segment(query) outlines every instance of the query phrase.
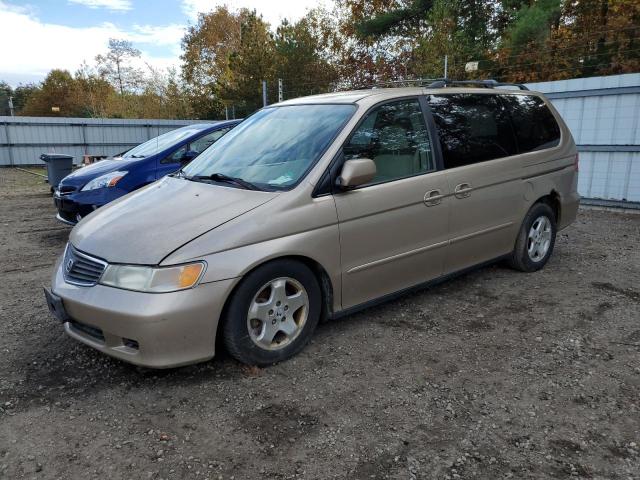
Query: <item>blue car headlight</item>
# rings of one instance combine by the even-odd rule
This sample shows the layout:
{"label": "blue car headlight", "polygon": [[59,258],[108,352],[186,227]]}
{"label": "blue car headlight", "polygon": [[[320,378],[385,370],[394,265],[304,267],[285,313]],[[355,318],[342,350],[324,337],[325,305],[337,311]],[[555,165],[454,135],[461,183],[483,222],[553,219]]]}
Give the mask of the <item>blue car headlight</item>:
{"label": "blue car headlight", "polygon": [[82,187],[81,191],[87,191],[96,189],[101,188],[109,187],[113,187],[129,172],[125,171],[115,171],[100,176],[95,178],[90,181],[84,186]]}

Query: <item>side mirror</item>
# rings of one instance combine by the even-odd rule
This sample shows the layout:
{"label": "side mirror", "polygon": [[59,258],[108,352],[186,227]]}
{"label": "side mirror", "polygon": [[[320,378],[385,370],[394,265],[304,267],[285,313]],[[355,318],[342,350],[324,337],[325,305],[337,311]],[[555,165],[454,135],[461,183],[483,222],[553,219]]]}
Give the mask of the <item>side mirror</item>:
{"label": "side mirror", "polygon": [[376,166],[373,160],[366,158],[346,160],[340,174],[336,181],[337,186],[343,189],[350,189],[370,182],[375,176],[377,171]]}
{"label": "side mirror", "polygon": [[183,165],[190,162],[199,155],[199,153],[193,150],[188,150],[190,151],[185,152],[183,156],[181,157],[180,161]]}

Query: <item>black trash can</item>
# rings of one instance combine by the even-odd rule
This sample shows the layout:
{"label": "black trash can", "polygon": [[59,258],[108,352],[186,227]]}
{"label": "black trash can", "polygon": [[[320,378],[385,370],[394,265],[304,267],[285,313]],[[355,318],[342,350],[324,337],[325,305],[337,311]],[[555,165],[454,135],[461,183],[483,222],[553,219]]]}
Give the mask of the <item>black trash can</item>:
{"label": "black trash can", "polygon": [[56,189],[61,180],[72,172],[73,166],[73,156],[62,154],[44,153],[46,154],[41,154],[40,159],[47,164],[47,181],[50,185],[52,193]]}

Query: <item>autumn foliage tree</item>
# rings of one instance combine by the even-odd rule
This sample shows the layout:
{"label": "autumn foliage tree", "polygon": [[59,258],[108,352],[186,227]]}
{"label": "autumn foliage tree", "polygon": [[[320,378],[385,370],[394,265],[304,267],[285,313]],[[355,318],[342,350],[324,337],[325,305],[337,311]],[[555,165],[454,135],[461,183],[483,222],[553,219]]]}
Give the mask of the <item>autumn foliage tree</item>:
{"label": "autumn foliage tree", "polygon": [[327,26],[325,20],[312,11],[299,21],[292,23],[285,20],[273,30],[256,12],[245,9],[231,11],[224,5],[211,12],[200,15],[197,23],[189,28],[183,40],[182,71],[183,80],[191,92],[194,109],[202,116],[221,115],[225,108],[232,108],[237,116],[244,116],[262,106],[262,81],[268,81],[270,102],[277,100],[275,87],[279,78],[284,79],[287,96],[296,96],[327,91],[335,84],[338,74],[327,46]]}
{"label": "autumn foliage tree", "polygon": [[[6,107],[9,96],[15,96],[16,113],[36,115],[101,116],[128,118],[222,118],[226,115],[245,116],[262,106],[262,81],[268,81],[268,102],[276,102],[278,79],[282,79],[285,98],[363,86],[378,82],[439,77],[444,74],[444,56],[448,59],[448,76],[452,78],[494,78],[501,81],[528,82],[635,72],[640,71],[640,0],[334,0],[325,7],[314,8],[296,22],[284,20],[278,25],[269,25],[256,11],[219,6],[209,13],[199,15],[196,23],[189,26],[183,39],[180,71],[163,72],[142,64],[139,51],[127,40],[111,39],[105,52],[97,56],[95,66],[84,65],[75,73],[53,69],[40,85],[12,88],[0,85],[0,106]],[[479,62],[479,71],[466,72],[465,65],[469,61]],[[51,106],[59,107],[60,112],[51,112]]]}

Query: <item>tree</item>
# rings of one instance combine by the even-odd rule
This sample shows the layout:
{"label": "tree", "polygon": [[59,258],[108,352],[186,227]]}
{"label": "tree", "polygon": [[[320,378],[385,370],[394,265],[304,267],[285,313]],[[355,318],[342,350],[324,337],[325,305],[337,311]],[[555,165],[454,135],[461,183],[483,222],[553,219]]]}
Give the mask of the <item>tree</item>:
{"label": "tree", "polygon": [[230,59],[232,54],[239,49],[240,42],[241,24],[248,11],[231,12],[226,6],[222,6],[207,14],[199,14],[197,23],[189,27],[182,41],[183,52],[181,56],[182,64],[181,72],[182,78],[190,93],[190,101],[197,116],[208,118],[219,115],[224,108],[219,97],[219,92],[222,87],[231,85],[233,81],[233,74],[230,67]]}
{"label": "tree", "polygon": [[538,0],[537,2],[522,7],[517,13],[514,20],[506,32],[506,45],[510,50],[512,54],[516,54],[521,53],[532,46],[540,47],[549,39],[552,29],[552,25],[557,27],[560,16],[560,0]]}
{"label": "tree", "polygon": [[341,80],[343,86],[358,87],[380,81],[404,78],[408,77],[408,66],[412,51],[416,43],[416,35],[364,35],[361,26],[364,22],[385,12],[390,8],[396,8],[402,5],[398,1],[380,0],[336,0],[336,7],[331,13],[337,22],[336,31],[337,40],[333,43],[338,46],[338,63]]}
{"label": "tree", "polygon": [[293,25],[284,20],[277,29],[275,37],[276,77],[286,81],[284,86],[287,97],[294,97],[328,91],[337,81],[337,68],[330,61],[330,55],[323,43],[322,27],[318,22],[322,21],[313,11]]}
{"label": "tree", "polygon": [[108,53],[95,56],[100,75],[107,80],[118,89],[119,93],[123,95],[127,92],[135,91],[140,85],[142,74],[140,70],[131,65],[131,60],[141,57],[141,52],[137,49],[133,47],[132,43],[126,40],[121,40],[110,38],[108,45]]}
{"label": "tree", "polygon": [[396,34],[405,34],[409,31],[415,30],[426,18],[433,5],[433,0],[410,0],[400,3],[396,1],[389,2],[385,2],[387,9],[362,20],[356,26],[356,30],[359,35],[363,37],[371,36],[376,37],[386,36]]}
{"label": "tree", "polygon": [[632,72],[640,70],[640,53],[638,49],[638,39],[640,20],[640,0],[580,0],[566,1],[540,0],[534,4],[522,6],[506,30],[495,55],[496,65],[494,72],[499,79],[520,82],[541,81]]}
{"label": "tree", "polygon": [[[31,93],[21,113],[22,115],[80,117],[103,116],[109,113],[110,99],[116,94],[109,83],[95,76],[84,76],[80,74],[76,77],[66,70],[51,70],[38,89]],[[59,110],[54,112],[51,108],[56,106]]]}
{"label": "tree", "polygon": [[479,0],[435,0],[426,18],[426,31],[420,38],[417,47],[413,50],[412,70],[418,77],[437,78],[444,76],[443,66],[445,54],[448,58],[448,77],[463,79],[467,77],[464,68],[467,61],[484,61],[496,40],[496,33],[486,27],[491,22],[495,13],[492,5],[485,1]]}
{"label": "tree", "polygon": [[241,23],[240,41],[236,50],[231,53],[229,60],[229,65],[231,73],[231,82],[221,86],[220,95],[221,100],[230,101],[239,106],[241,115],[246,115],[251,113],[262,106],[262,81],[274,82],[276,58],[274,40],[268,24],[254,11],[244,13]]}
{"label": "tree", "polygon": [[7,83],[3,81],[0,81],[0,115],[10,115],[9,102],[9,98],[13,96],[13,88]]}
{"label": "tree", "polygon": [[444,56],[448,55],[448,78],[460,78],[464,69],[460,68],[460,64],[469,57],[464,30],[460,28],[458,10],[460,2],[456,1],[450,2],[442,0],[436,0],[434,7],[427,17],[430,27],[424,36],[420,38],[418,45],[413,53],[413,70],[418,77],[425,78],[439,78],[444,76]]}
{"label": "tree", "polygon": [[21,115],[23,110],[29,99],[34,94],[39,91],[39,87],[33,83],[26,84],[19,84],[13,91],[13,102],[15,115]]}

